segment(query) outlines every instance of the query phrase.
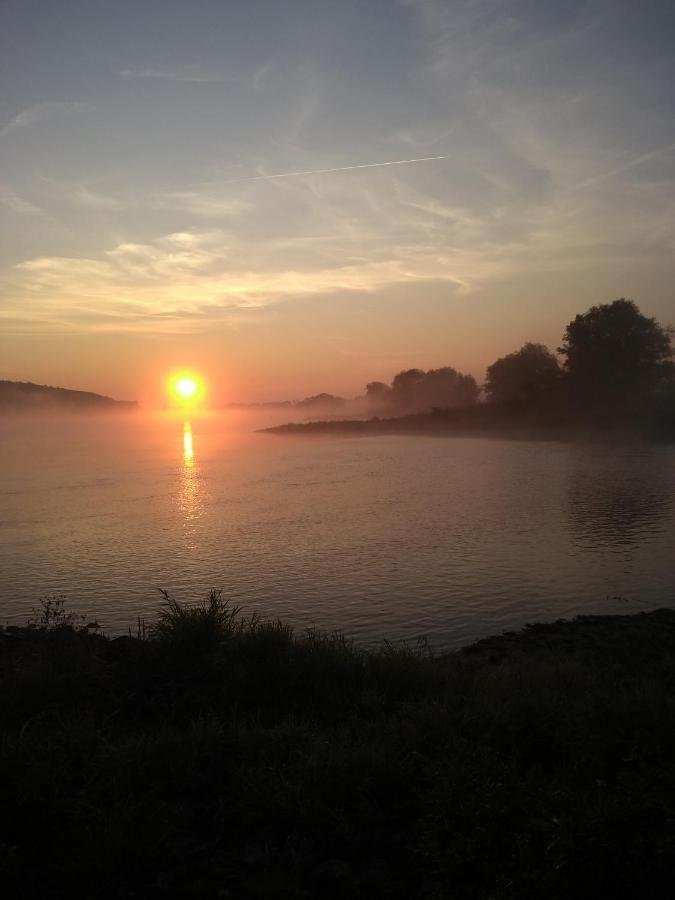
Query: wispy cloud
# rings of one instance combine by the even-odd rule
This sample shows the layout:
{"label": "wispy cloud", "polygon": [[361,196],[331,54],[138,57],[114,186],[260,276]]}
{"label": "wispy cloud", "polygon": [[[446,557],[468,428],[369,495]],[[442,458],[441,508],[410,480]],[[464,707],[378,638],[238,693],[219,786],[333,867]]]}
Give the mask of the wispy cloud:
{"label": "wispy cloud", "polygon": [[[117,181],[113,186],[109,179],[96,180],[89,178],[79,181],[65,181],[40,175],[38,180],[44,195],[54,204],[65,206],[73,205],[95,213],[118,212],[136,216],[155,211],[179,213],[195,219],[231,219],[254,209],[252,202],[242,199],[224,195],[215,183],[202,190],[192,189],[169,191],[154,191],[132,190]],[[17,212],[28,212],[29,204],[11,192],[2,189],[0,184],[0,201]]]}
{"label": "wispy cloud", "polygon": [[119,74],[122,78],[139,79],[157,79],[177,82],[200,83],[222,83],[234,80],[221,73],[206,70],[198,66],[189,66],[172,69],[162,68],[122,69]]}
{"label": "wispy cloud", "polygon": [[25,318],[27,308],[42,330],[173,333],[204,333],[224,319],[305,297],[323,298],[343,292],[381,294],[397,284],[411,299],[419,286],[432,282],[454,294],[475,295],[490,284],[507,282],[519,273],[559,272],[625,257],[626,253],[647,258],[673,243],[673,225],[667,198],[661,198],[662,212],[653,218],[654,231],[647,237],[630,216],[615,215],[609,221],[604,209],[596,209],[591,195],[573,195],[561,191],[544,205],[499,183],[480,189],[490,194],[490,202],[472,204],[470,192],[459,197],[457,188],[468,172],[452,163],[444,188],[401,169],[387,182],[306,178],[299,192],[290,181],[280,180],[276,191],[265,190],[261,181],[245,186],[245,200],[214,191],[180,191],[138,201],[139,206],[179,211],[178,222],[187,214],[213,219],[241,214],[235,221],[209,229],[186,227],[153,239],[129,237],[99,252],[80,257],[37,256],[13,267],[3,316]]}
{"label": "wispy cloud", "polygon": [[126,204],[121,199],[90,190],[85,186],[79,186],[74,190],[73,199],[77,205],[93,210],[108,211],[120,211],[126,208]]}
{"label": "wispy cloud", "polygon": [[88,103],[65,101],[61,102],[50,101],[32,105],[16,115],[0,129],[0,137],[4,137],[14,131],[24,128],[33,126],[44,120],[63,114],[77,113],[90,111],[93,107]]}
{"label": "wispy cloud", "polygon": [[251,85],[256,92],[261,92],[276,68],[276,64],[273,59],[269,59],[255,70],[251,78]]}
{"label": "wispy cloud", "polygon": [[10,211],[21,215],[44,216],[45,212],[42,208],[34,204],[10,190],[0,186],[0,204]]}
{"label": "wispy cloud", "polygon": [[[47,142],[12,162],[17,170],[4,175],[18,193],[0,191],[0,204],[14,213],[17,236],[6,264],[11,285],[6,306],[17,322],[27,317],[75,330],[206,330],[221,317],[316,295],[318,307],[334,292],[400,292],[399,321],[414,320],[417,285],[437,284],[439,295],[495,298],[509,285],[525,285],[522,303],[535,303],[526,285],[551,280],[540,302],[553,303],[588,284],[612,291],[629,267],[671,266],[675,237],[672,109],[665,101],[673,63],[642,46],[641,54],[618,52],[621,23],[606,32],[595,25],[613,5],[603,1],[531,12],[512,0],[405,0],[392,4],[392,31],[385,21],[379,34],[391,55],[377,53],[379,37],[369,29],[344,67],[345,38],[367,12],[328,19],[309,46],[295,23],[259,56],[239,52],[242,46],[264,46],[234,21],[218,55],[205,55],[210,41],[184,48],[199,65],[161,64],[149,45],[146,54],[113,63],[113,89],[105,91],[89,139],[51,150]],[[49,116],[86,109],[85,103],[45,103],[25,109],[0,128],[0,136],[34,125]],[[64,233],[53,236],[40,207],[59,217]],[[412,25],[417,31],[397,48],[394,42]],[[643,290],[664,293],[655,276]],[[13,269],[18,252],[28,258]],[[498,323],[516,320],[509,311]]]}
{"label": "wispy cloud", "polygon": [[[238,310],[260,309],[290,299],[347,291],[373,292],[389,284],[405,284],[435,278],[460,288],[467,284],[457,273],[467,260],[440,258],[434,246],[395,246],[385,255],[358,256],[355,251],[369,241],[368,234],[352,235],[352,253],[345,254],[344,238],[295,239],[281,238],[259,247],[252,241],[243,241],[231,232],[218,230],[201,232],[173,232],[150,243],[122,242],[94,258],[79,258],[54,256],[36,257],[15,265],[4,316],[18,316],[27,304],[43,329],[50,321],[54,329],[122,331],[200,331]],[[105,318],[95,315],[105,310]]]}
{"label": "wispy cloud", "polygon": [[675,142],[640,154],[624,162],[600,172],[573,185],[570,190],[577,191],[598,184],[614,177],[632,170],[642,165],[647,162],[667,156],[675,152]]}
{"label": "wispy cloud", "polygon": [[175,191],[162,193],[148,199],[146,204],[154,209],[180,210],[194,216],[206,218],[229,218],[237,216],[252,209],[252,204],[240,199],[219,197],[212,192],[188,191]]}

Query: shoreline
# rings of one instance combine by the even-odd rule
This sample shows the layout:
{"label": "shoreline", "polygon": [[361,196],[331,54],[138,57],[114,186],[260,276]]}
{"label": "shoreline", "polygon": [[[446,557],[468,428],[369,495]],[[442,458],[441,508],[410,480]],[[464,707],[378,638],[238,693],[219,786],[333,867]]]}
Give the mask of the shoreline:
{"label": "shoreline", "polygon": [[573,441],[601,442],[606,441],[672,443],[675,439],[675,432],[664,424],[653,422],[587,422],[571,419],[557,421],[547,416],[538,417],[497,414],[480,407],[473,409],[454,409],[387,417],[374,416],[368,419],[316,420],[308,422],[291,422],[259,429],[259,433],[283,436],[340,437],[395,435],[441,437],[480,437],[510,440]]}

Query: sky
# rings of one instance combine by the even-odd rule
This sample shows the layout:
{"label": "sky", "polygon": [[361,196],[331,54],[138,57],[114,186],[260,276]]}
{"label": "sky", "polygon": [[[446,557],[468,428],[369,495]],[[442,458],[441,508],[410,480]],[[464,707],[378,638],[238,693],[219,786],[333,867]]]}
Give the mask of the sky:
{"label": "sky", "polygon": [[452,365],[482,381],[486,365],[530,339],[558,347],[567,321],[590,306],[626,296],[663,323],[675,323],[675,7],[671,0],[300,0],[2,0],[0,9],[0,377],[60,385],[153,402],[168,370],[186,366],[203,372],[219,402],[292,399],[321,391],[356,396],[370,379],[387,381],[402,368]]}

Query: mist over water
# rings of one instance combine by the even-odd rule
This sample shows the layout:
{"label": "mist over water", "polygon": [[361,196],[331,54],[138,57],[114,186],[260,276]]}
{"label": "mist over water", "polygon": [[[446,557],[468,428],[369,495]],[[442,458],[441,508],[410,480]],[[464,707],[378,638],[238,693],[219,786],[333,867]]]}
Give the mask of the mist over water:
{"label": "mist over water", "polygon": [[588,613],[627,612],[675,604],[672,540],[675,499],[675,447],[666,445],[535,442],[472,438],[280,438],[253,432],[287,414],[231,412],[189,420],[174,416],[102,416],[4,420],[0,452],[0,620],[23,624],[40,597],[65,593],[70,608],[97,619],[108,633],[122,633],[141,616],[152,619],[161,599],[157,588],[167,589],[183,602],[199,598],[211,587],[221,588],[249,612],[286,619],[299,628],[339,629],[363,642],[427,637],[437,647],[451,647],[531,621]]}

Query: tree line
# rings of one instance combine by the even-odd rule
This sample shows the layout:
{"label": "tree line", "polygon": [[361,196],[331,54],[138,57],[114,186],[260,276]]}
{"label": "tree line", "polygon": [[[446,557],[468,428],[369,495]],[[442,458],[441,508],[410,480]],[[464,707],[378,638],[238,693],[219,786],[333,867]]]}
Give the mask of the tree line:
{"label": "tree line", "polygon": [[399,372],[390,384],[374,381],[366,385],[366,397],[372,411],[395,414],[474,406],[484,399],[488,405],[519,410],[553,407],[581,413],[602,413],[609,416],[635,415],[653,407],[675,409],[675,364],[673,360],[673,330],[642,314],[632,300],[621,298],[611,303],[595,306],[574,318],[567,326],[556,355],[542,344],[527,342],[518,350],[498,359],[488,367],[484,386],[479,386],[473,376],[464,374],[449,366],[430,370],[410,369]]}

